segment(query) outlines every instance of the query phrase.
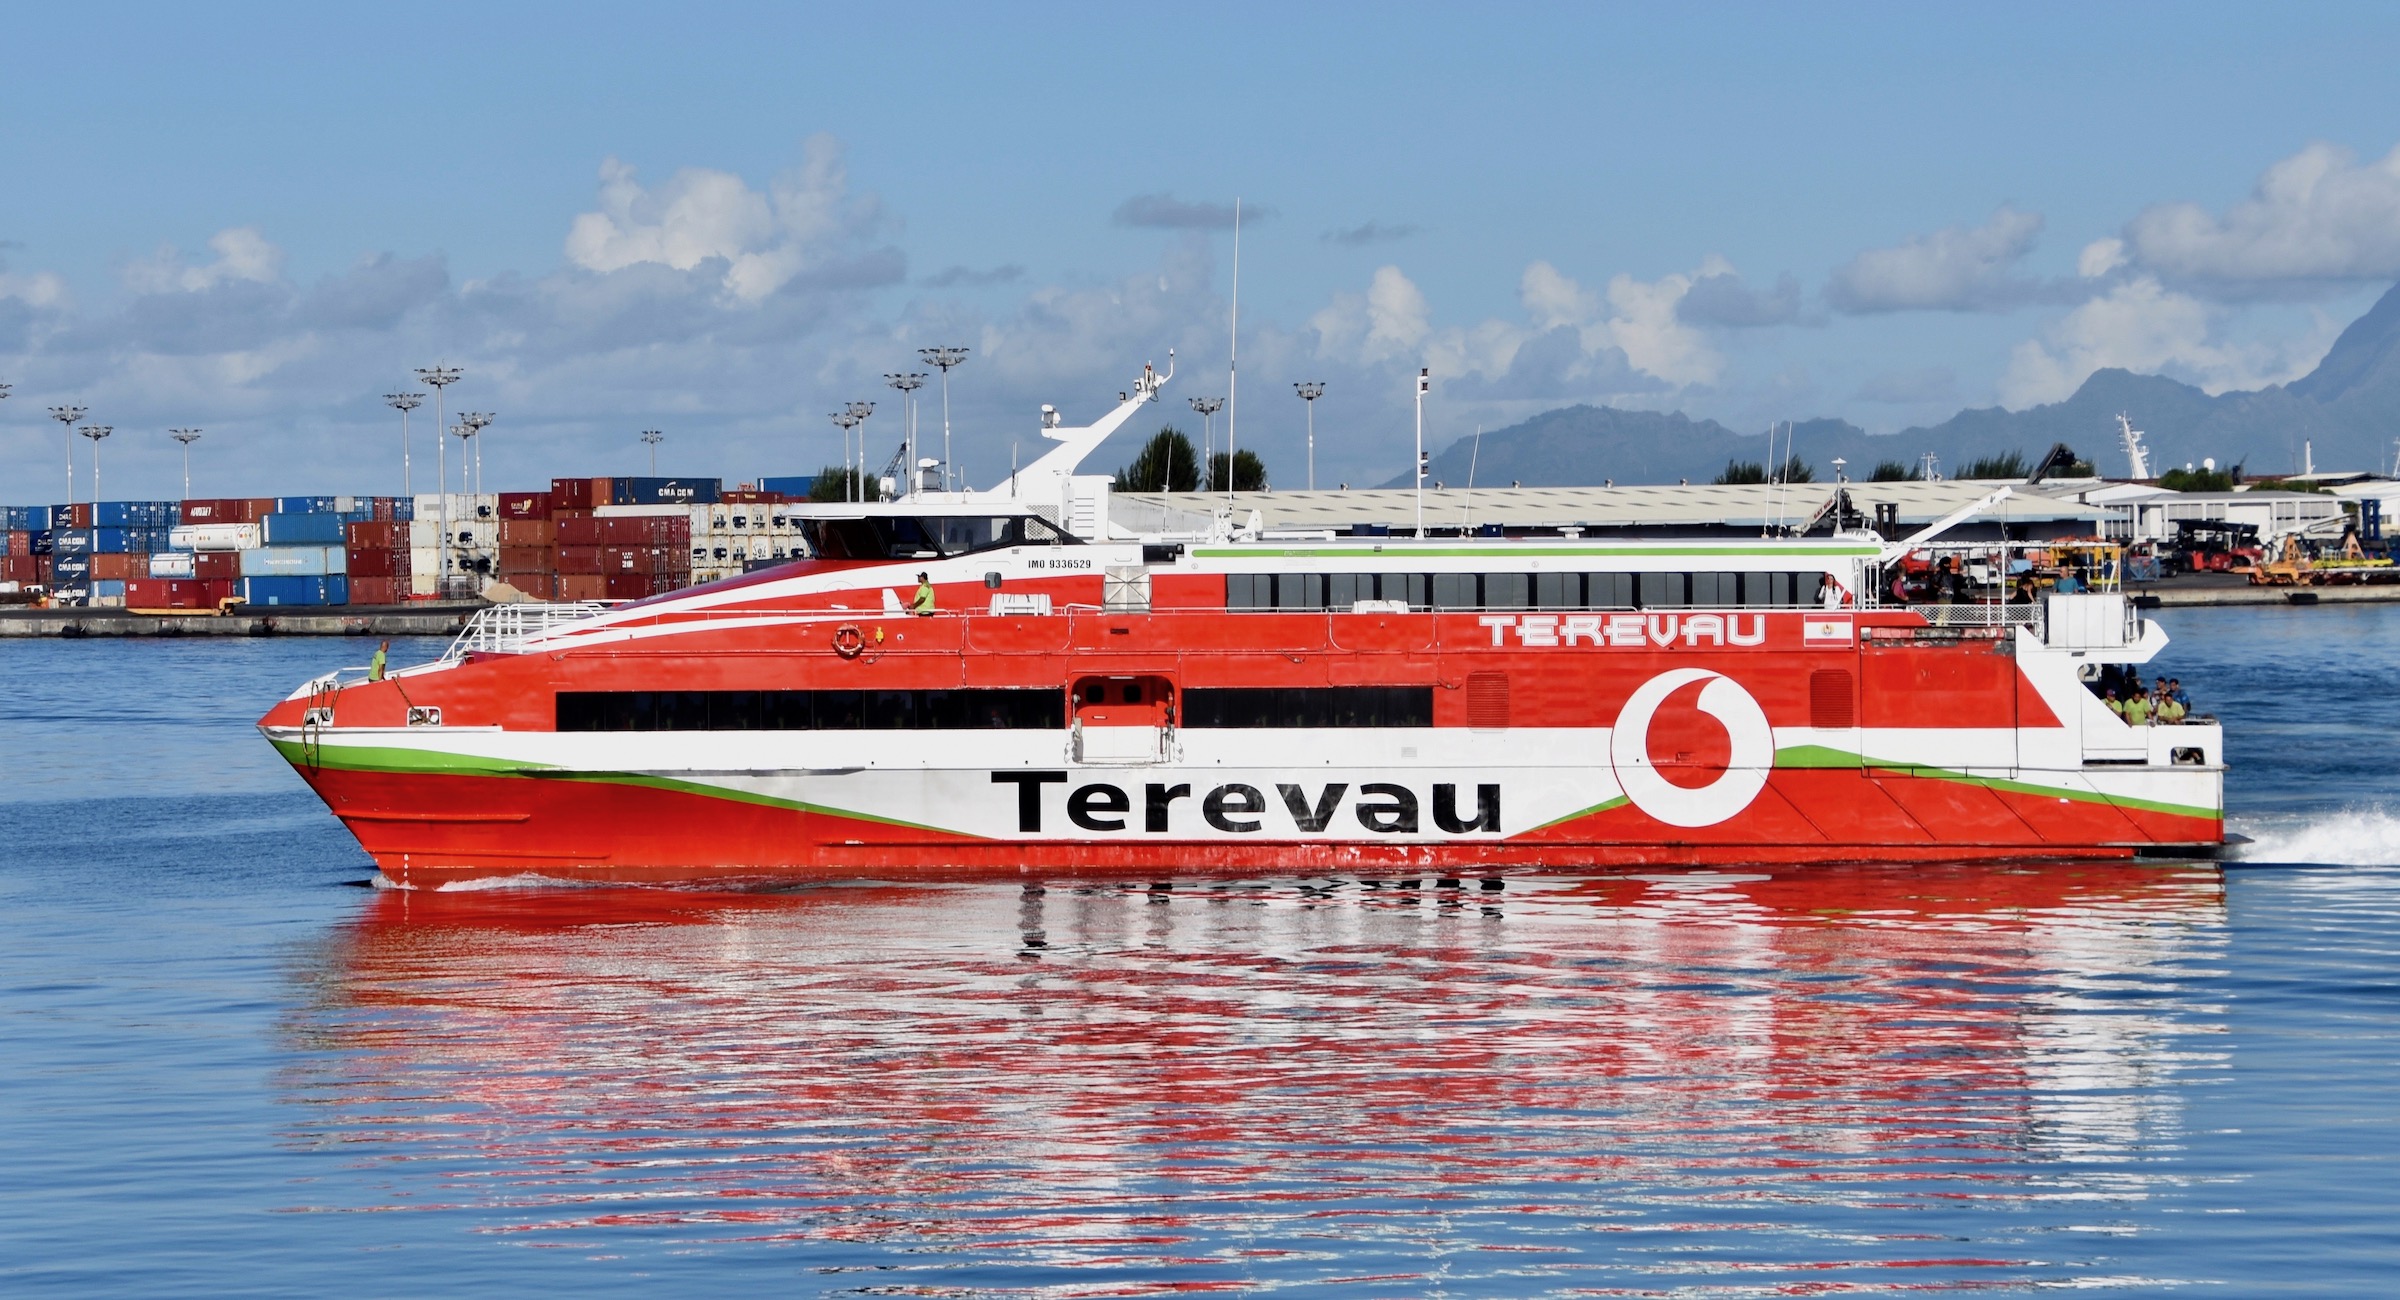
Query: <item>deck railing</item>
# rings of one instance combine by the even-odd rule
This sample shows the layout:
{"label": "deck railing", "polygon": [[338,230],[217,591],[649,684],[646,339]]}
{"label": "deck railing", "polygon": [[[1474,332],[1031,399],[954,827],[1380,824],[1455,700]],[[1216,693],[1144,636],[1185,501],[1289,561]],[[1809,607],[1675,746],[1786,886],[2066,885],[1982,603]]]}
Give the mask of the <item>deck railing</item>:
{"label": "deck railing", "polygon": [[478,611],[445,652],[443,660],[457,660],[472,652],[513,653],[519,651],[528,640],[613,608],[606,602],[584,601],[559,603],[526,602],[491,606]]}
{"label": "deck railing", "polygon": [[1962,603],[1933,604],[1912,603],[1907,607],[1936,627],[2026,627],[2039,629],[2042,624],[2042,606],[2037,603],[2008,604],[2004,603]]}

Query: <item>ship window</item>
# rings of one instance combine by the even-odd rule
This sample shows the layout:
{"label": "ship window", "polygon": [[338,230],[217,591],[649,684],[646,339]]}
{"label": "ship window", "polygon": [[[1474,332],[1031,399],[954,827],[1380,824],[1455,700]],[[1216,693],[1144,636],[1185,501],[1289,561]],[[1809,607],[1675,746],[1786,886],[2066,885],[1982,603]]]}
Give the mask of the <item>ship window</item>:
{"label": "ship window", "polygon": [[1230,610],[1245,610],[1273,608],[1273,575],[1249,574],[1227,574],[1226,579],[1226,608]]}
{"label": "ship window", "polygon": [[1065,712],[1061,692],[1048,689],[987,688],[978,689],[905,691],[814,690],[810,691],[560,692],[556,698],[556,729],[565,732],[885,730],[1063,729]]}
{"label": "ship window", "polygon": [[1689,604],[1687,573],[1646,573],[1638,574],[1638,593],[1640,605],[1645,608],[1678,608]]}
{"label": "ship window", "polygon": [[1327,576],[1328,588],[1328,603],[1331,608],[1342,610],[1350,609],[1356,601],[1377,599],[1377,575],[1369,573],[1335,573]]}
{"label": "ship window", "polygon": [[1719,607],[1740,605],[1739,581],[1742,575],[1730,572],[1703,572],[1690,575],[1691,588],[1690,603],[1699,607]]}
{"label": "ship window", "polygon": [[1422,574],[1387,574],[1381,575],[1380,585],[1381,599],[1389,601],[1405,601],[1413,611],[1431,608],[1429,576]]}
{"label": "ship window", "polygon": [[1324,608],[1324,588],[1321,575],[1311,573],[1273,574],[1275,608],[1289,610],[1299,609],[1314,610]]}
{"label": "ship window", "polygon": [[1426,727],[1432,726],[1432,687],[1301,687],[1293,688],[1185,688],[1182,725],[1188,728],[1337,728]]}
{"label": "ship window", "polygon": [[1630,609],[1635,607],[1635,575],[1626,571],[1585,574],[1585,604],[1587,608],[1602,609]]}
{"label": "ship window", "polygon": [[1483,607],[1494,609],[1521,609],[1530,607],[1532,603],[1530,590],[1532,575],[1519,573],[1483,574]]}
{"label": "ship window", "polygon": [[1439,573],[1432,575],[1432,606],[1439,610],[1470,610],[1479,608],[1478,574]]}
{"label": "ship window", "polygon": [[1532,602],[1535,607],[1547,609],[1574,609],[1583,607],[1583,575],[1571,573],[1543,573],[1534,575],[1532,586]]}

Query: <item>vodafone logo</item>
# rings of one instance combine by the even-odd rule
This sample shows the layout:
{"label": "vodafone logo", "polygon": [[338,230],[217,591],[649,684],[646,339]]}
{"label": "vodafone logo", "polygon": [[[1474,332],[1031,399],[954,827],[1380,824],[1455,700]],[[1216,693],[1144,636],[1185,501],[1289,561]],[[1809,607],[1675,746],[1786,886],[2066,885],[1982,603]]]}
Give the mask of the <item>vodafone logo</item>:
{"label": "vodafone logo", "polygon": [[[1773,765],[1775,746],[1772,728],[1755,698],[1734,680],[1706,669],[1680,668],[1656,675],[1633,692],[1618,716],[1609,741],[1611,763],[1622,790],[1638,809],[1660,822],[1689,829],[1722,823],[1748,807],[1765,785]],[[1672,784],[1650,759],[1649,732],[1658,709],[1678,690],[1703,681],[1696,706],[1723,726],[1730,741],[1730,754],[1724,772],[1708,785],[1694,788]]]}

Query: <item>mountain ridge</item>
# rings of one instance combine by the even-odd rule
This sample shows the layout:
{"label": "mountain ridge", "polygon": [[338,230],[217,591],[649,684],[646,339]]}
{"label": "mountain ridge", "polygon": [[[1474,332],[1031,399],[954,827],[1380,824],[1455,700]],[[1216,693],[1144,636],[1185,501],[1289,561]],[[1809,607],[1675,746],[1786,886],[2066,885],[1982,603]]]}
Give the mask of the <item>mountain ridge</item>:
{"label": "mountain ridge", "polygon": [[[2400,284],[2348,326],[2310,374],[2284,385],[2212,395],[2175,379],[2111,368],[2094,372],[2066,399],[2013,412],[2000,407],[1968,408],[1937,424],[1877,435],[1833,416],[1797,421],[1791,426],[1794,452],[1825,475],[1834,456],[1843,457],[1852,478],[1864,478],[1881,459],[1916,463],[1929,450],[1947,467],[1985,455],[2022,452],[2030,462],[2061,441],[2110,474],[2126,472],[2114,418],[2123,411],[2145,435],[2156,467],[2211,459],[2258,473],[2298,471],[2310,445],[2318,468],[2379,469],[2392,463],[2392,438],[2400,435]],[[1431,459],[1430,478],[1452,485],[1522,483],[1531,487],[1710,480],[1731,460],[1766,461],[1766,434],[1736,432],[1715,421],[1684,414],[1579,404],[1547,411],[1502,429],[1454,442]],[[1410,486],[1405,474],[1383,486]]]}

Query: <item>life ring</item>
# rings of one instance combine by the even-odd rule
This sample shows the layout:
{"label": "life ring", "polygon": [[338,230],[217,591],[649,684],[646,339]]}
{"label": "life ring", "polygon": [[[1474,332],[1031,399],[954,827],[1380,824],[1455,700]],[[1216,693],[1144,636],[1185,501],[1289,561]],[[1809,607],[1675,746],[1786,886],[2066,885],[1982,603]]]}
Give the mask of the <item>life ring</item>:
{"label": "life ring", "polygon": [[865,649],[866,641],[859,627],[853,624],[844,624],[837,628],[833,635],[832,644],[837,654],[846,659],[857,658]]}

